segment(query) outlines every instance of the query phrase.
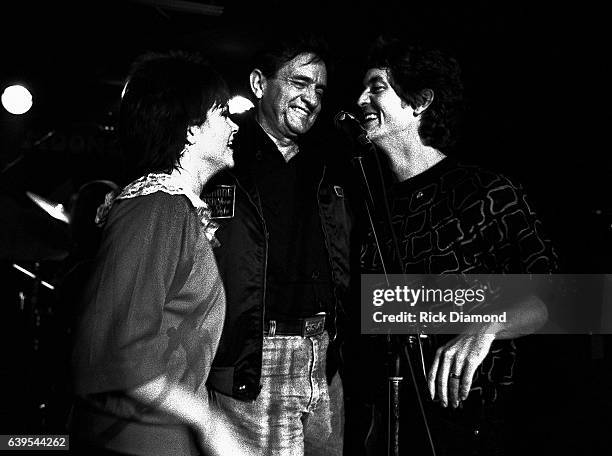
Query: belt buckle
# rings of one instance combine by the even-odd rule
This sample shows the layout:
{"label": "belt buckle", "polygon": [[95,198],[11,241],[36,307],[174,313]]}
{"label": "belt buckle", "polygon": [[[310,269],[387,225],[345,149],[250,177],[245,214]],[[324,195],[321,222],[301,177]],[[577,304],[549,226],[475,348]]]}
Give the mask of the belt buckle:
{"label": "belt buckle", "polygon": [[325,320],[325,315],[319,315],[321,316],[309,317],[303,319],[302,330],[302,337],[306,337],[310,336],[317,335],[323,332],[324,328]]}

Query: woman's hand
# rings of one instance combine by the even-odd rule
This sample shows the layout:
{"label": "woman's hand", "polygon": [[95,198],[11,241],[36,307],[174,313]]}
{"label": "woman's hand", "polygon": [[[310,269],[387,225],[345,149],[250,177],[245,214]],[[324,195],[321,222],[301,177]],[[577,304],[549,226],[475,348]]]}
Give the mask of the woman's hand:
{"label": "woman's hand", "polygon": [[208,414],[203,417],[203,420],[194,426],[199,444],[204,453],[216,456],[223,456],[227,455],[238,456],[255,456],[259,453],[236,434],[231,427],[222,413],[210,407]]}
{"label": "woman's hand", "polygon": [[226,420],[223,414],[211,406],[206,396],[198,395],[178,384],[171,382],[165,376],[161,376],[128,391],[130,395],[142,402],[179,418],[195,430],[200,447],[204,450],[204,454],[219,456],[231,455],[236,456],[255,456],[257,453],[241,440]]}

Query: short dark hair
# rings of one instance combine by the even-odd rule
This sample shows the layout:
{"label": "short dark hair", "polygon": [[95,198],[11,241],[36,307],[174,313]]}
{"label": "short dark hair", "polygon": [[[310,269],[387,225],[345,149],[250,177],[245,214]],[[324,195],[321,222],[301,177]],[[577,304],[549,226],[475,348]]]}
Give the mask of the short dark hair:
{"label": "short dark hair", "polygon": [[376,68],[387,69],[390,84],[399,96],[413,108],[423,103],[423,90],[428,89],[434,91],[434,101],[423,113],[419,132],[420,137],[424,144],[443,150],[452,147],[456,140],[456,130],[463,108],[463,86],[459,64],[455,59],[438,50],[404,43],[397,39],[389,39],[380,36],[371,48],[368,60],[368,68]]}
{"label": "short dark hair", "polygon": [[96,217],[96,213],[99,206],[104,203],[105,197],[109,192],[117,190],[118,186],[114,182],[105,180],[96,180],[88,182],[81,186],[74,196],[70,213],[70,225],[72,238],[74,243],[73,248],[73,255],[78,258],[91,258],[95,255],[96,251],[99,246],[102,230],[94,221]]}
{"label": "short dark hair", "polygon": [[153,172],[169,172],[176,167],[185,147],[188,143],[186,137],[187,129],[192,126],[200,125],[205,121],[207,113],[212,107],[224,105],[228,101],[229,93],[226,83],[220,75],[197,54],[175,51],[167,53],[148,53],[138,57],[132,65],[122,96],[119,117],[119,136],[121,147],[127,162],[128,174],[131,179]]}
{"label": "short dark hair", "polygon": [[258,68],[266,78],[275,77],[281,67],[299,55],[309,53],[314,54],[313,62],[323,62],[326,66],[328,74],[331,70],[331,59],[328,45],[319,33],[286,30],[280,31],[276,30],[273,36],[266,39],[255,54],[252,63],[252,68]]}

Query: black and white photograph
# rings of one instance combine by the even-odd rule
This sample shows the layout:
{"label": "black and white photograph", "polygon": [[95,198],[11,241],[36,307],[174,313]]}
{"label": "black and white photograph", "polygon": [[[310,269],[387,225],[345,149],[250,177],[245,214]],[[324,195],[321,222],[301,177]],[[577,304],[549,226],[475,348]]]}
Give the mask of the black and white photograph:
{"label": "black and white photograph", "polygon": [[416,456],[605,455],[612,450],[612,159],[601,138],[607,130],[603,83],[607,57],[605,8],[588,2],[468,1],[99,0],[46,2],[9,0],[2,8],[0,79],[0,341],[0,455],[57,451],[75,455],[189,456]]}

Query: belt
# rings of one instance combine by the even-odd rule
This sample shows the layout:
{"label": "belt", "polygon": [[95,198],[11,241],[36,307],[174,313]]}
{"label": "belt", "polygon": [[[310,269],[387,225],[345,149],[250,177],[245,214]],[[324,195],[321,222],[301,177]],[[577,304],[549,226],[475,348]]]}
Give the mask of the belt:
{"label": "belt", "polygon": [[296,335],[304,337],[318,335],[323,333],[325,329],[325,315],[321,314],[313,317],[303,318],[288,320],[269,320],[264,322],[264,335],[270,336],[281,335]]}

